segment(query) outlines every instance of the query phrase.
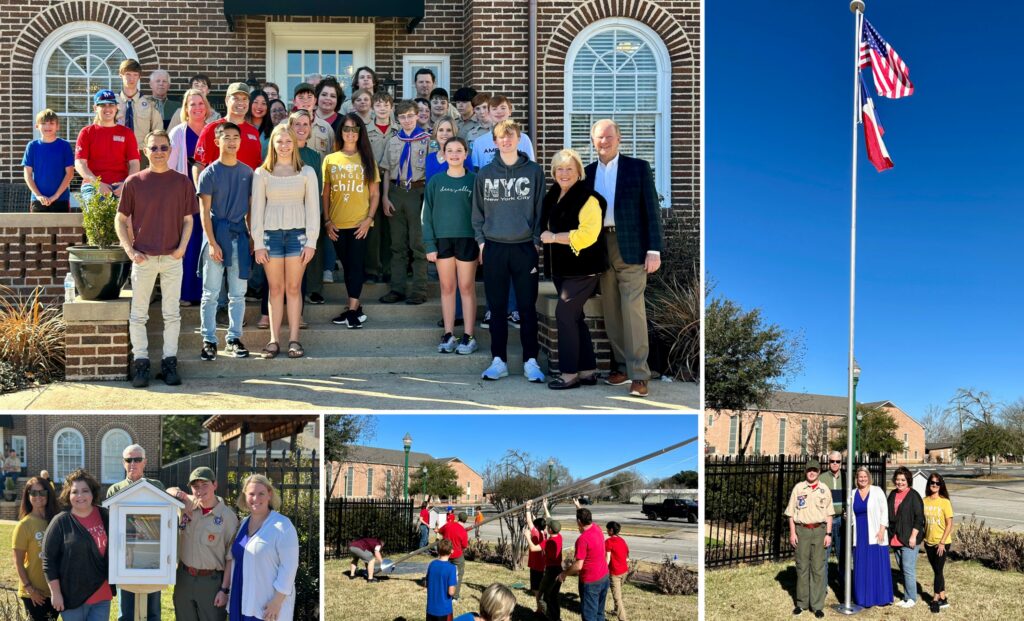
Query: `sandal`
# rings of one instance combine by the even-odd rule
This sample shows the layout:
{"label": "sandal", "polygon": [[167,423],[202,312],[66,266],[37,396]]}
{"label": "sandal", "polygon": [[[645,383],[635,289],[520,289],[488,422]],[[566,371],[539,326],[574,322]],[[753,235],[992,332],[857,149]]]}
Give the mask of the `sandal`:
{"label": "sandal", "polygon": [[289,341],[288,358],[299,358],[304,356],[304,350],[300,342],[294,341]]}
{"label": "sandal", "polygon": [[270,323],[268,318],[266,321],[260,320],[262,321],[259,321],[256,327],[261,330],[266,330],[270,328]]}
{"label": "sandal", "polygon": [[272,359],[276,357],[280,352],[280,348],[279,343],[271,341],[262,349],[263,357],[265,359]]}

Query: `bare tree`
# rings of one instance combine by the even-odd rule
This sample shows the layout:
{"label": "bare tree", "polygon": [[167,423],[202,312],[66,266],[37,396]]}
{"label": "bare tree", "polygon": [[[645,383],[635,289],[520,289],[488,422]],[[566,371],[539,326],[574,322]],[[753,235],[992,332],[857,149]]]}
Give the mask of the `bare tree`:
{"label": "bare tree", "polygon": [[987,391],[978,391],[973,388],[959,388],[956,393],[950,400],[947,410],[952,418],[957,421],[959,428],[959,435],[963,435],[965,429],[975,424],[982,424],[989,425],[994,424],[999,404],[993,401]]}
{"label": "bare tree", "polygon": [[953,413],[950,409],[944,409],[934,404],[928,406],[924,415],[920,421],[925,428],[927,442],[933,442],[957,439],[960,434],[958,426],[954,424]]}

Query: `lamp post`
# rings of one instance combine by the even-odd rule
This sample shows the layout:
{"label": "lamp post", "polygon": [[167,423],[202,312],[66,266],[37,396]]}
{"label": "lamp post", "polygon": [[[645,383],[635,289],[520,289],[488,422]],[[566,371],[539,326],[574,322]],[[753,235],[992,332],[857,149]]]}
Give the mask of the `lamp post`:
{"label": "lamp post", "polygon": [[405,456],[404,469],[404,475],[403,498],[404,500],[408,500],[408,482],[409,474],[408,470],[409,462],[409,455],[412,442],[412,436],[407,432],[403,438],[403,443]]}
{"label": "lamp post", "polygon": [[863,416],[857,407],[856,394],[857,387],[861,373],[861,369],[854,358],[853,375],[853,400],[856,413],[854,426],[853,443],[854,451],[855,455],[859,455],[859,439],[860,434],[859,427],[862,420]]}
{"label": "lamp post", "polygon": [[421,468],[422,480],[422,490],[423,500],[426,501],[426,490],[427,476],[428,468],[424,463]]}
{"label": "lamp post", "polygon": [[548,464],[548,492],[550,493],[552,489],[553,485],[553,475],[554,459],[549,457]]}

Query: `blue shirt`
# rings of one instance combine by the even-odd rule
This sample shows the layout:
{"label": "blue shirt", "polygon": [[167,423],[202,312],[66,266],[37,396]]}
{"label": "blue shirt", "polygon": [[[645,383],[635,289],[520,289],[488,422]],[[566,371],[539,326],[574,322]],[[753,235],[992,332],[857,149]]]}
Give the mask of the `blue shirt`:
{"label": "blue shirt", "polygon": [[203,170],[199,179],[199,194],[211,196],[211,215],[215,240],[224,252],[224,265],[229,267],[231,259],[231,242],[238,239],[239,278],[248,278],[251,264],[248,249],[249,235],[244,217],[249,213],[252,190],[253,170],[240,161],[231,167],[217,160]]}
{"label": "blue shirt", "polygon": [[[489,164],[499,154],[492,134],[488,132],[475,139],[471,146],[471,166],[466,166],[475,170],[479,170]],[[527,134],[521,132],[517,150],[524,153],[531,161],[535,161],[535,157],[532,142]]]}
{"label": "blue shirt", "polygon": [[453,614],[452,599],[448,592],[449,586],[457,586],[457,570],[456,566],[447,561],[433,560],[428,567],[426,578],[427,588],[427,604],[426,611],[427,615],[442,616]]}
{"label": "blue shirt", "polygon": [[[46,143],[39,139],[33,140],[27,145],[22,162],[22,167],[31,167],[34,181],[38,189],[47,197],[52,195],[60,186],[66,174],[66,168],[74,166],[74,154],[71,145],[65,140],[58,138],[52,142]],[[70,192],[68,188],[56,200],[70,200]],[[40,197],[33,194],[33,199],[38,201]]]}
{"label": "blue shirt", "polygon": [[433,176],[448,169],[448,164],[446,160],[438,161],[436,152],[431,152],[426,156],[425,173],[425,181],[429,182]]}

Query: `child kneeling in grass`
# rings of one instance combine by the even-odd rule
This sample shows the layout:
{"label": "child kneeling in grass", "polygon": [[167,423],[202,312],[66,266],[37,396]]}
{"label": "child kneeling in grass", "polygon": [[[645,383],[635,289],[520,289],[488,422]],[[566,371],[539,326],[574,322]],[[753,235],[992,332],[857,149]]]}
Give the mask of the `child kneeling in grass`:
{"label": "child kneeling in grass", "polygon": [[516,605],[516,600],[512,591],[503,585],[495,583],[487,587],[483,592],[480,599],[480,613],[469,612],[459,616],[453,621],[511,621],[512,615]]}
{"label": "child kneeling in grass", "polygon": [[455,565],[447,562],[453,550],[452,542],[446,539],[442,539],[437,544],[438,559],[433,560],[428,567],[426,578],[427,594],[426,621],[452,621],[453,613],[452,599],[455,593],[457,582],[457,573]]}

